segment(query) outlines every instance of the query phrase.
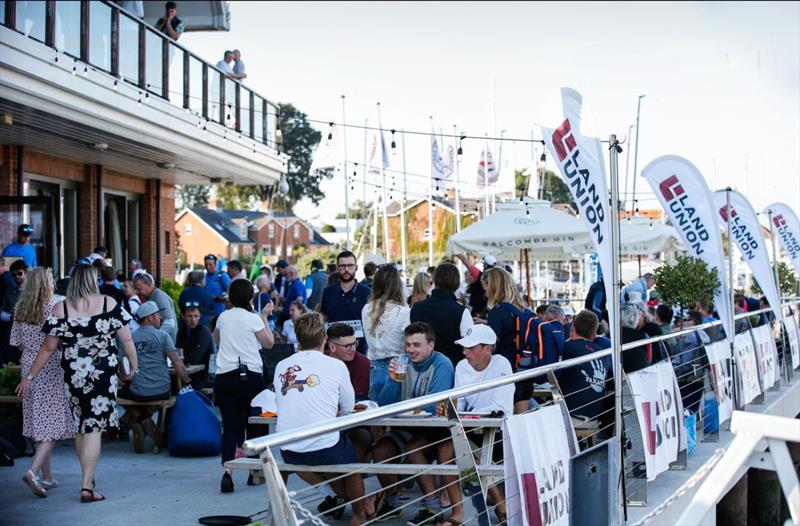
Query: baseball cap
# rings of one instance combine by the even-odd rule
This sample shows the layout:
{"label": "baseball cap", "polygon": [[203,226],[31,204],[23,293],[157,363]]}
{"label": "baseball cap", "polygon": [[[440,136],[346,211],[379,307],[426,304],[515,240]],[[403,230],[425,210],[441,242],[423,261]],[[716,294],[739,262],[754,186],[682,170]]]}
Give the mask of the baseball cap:
{"label": "baseball cap", "polygon": [[287,260],[281,259],[276,264],[277,267],[281,268],[285,268],[289,266],[289,264]]}
{"label": "baseball cap", "polygon": [[217,257],[213,254],[209,254],[204,257],[204,261],[207,260],[217,261]]}
{"label": "baseball cap", "polygon": [[157,312],[160,312],[164,309],[159,309],[156,303],[152,301],[146,301],[139,306],[136,312],[136,318],[140,321],[145,318]]}
{"label": "baseball cap", "polygon": [[464,335],[461,339],[455,341],[455,343],[464,347],[472,347],[479,344],[495,344],[497,340],[497,336],[492,328],[486,325],[473,325],[467,329]]}
{"label": "baseball cap", "polygon": [[269,269],[270,269],[269,265],[265,264],[263,264],[260,266],[260,270]]}
{"label": "baseball cap", "polygon": [[33,228],[28,224],[21,224],[18,228],[17,232],[19,236],[20,235],[32,235],[33,231]]}
{"label": "baseball cap", "polygon": [[490,255],[487,255],[483,257],[482,261],[485,265],[494,266],[497,264],[497,260],[494,256]]}
{"label": "baseball cap", "polygon": [[575,313],[574,309],[570,306],[566,306],[562,309],[565,316],[573,316],[576,314]]}

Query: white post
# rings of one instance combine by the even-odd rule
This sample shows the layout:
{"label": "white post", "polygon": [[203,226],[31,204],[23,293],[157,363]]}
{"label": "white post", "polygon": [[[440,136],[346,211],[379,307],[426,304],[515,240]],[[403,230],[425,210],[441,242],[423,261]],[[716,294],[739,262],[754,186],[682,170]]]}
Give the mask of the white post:
{"label": "white post", "polygon": [[461,215],[461,209],[459,191],[460,165],[460,160],[457,154],[459,135],[457,132],[457,126],[453,124],[454,134],[454,154],[456,155],[455,160],[455,205],[456,211],[455,215],[456,219],[456,231],[457,233],[461,231],[461,223],[460,219]]}
{"label": "white post", "polygon": [[383,157],[384,153],[383,148],[383,135],[381,115],[381,110],[380,101],[377,104],[378,111],[379,131],[378,146],[380,149],[380,161],[382,181],[382,202],[383,206],[382,210],[383,226],[383,244],[384,260],[389,263],[391,256],[391,250],[389,238],[388,221],[387,210],[386,177]]}
{"label": "white post", "polygon": [[488,134],[485,134],[484,148],[483,159],[485,199],[484,217],[488,217],[490,213],[489,208],[490,191],[489,190],[489,161],[488,157],[489,153],[488,140]]}
{"label": "white post", "polygon": [[635,125],[631,124],[629,128],[627,139],[628,149],[626,155],[625,179],[624,186],[624,190],[625,194],[624,197],[625,209],[627,212],[627,206],[629,179],[630,155],[631,151],[630,142],[630,136]]}
{"label": "white post", "polygon": [[640,115],[641,101],[646,95],[639,95],[637,105],[636,130],[636,138],[634,158],[632,189],[632,212],[635,212],[636,204],[636,182],[638,178],[637,170],[639,137],[640,125]]}
{"label": "white post", "polygon": [[[778,292],[778,302],[782,301],[782,293],[780,285],[778,266],[778,255],[775,240],[772,218],[772,213],[770,209],[767,212],[770,231],[771,244],[773,256],[773,271],[776,288]],[[781,330],[784,352],[784,361],[785,365],[784,370],[786,380],[789,384],[793,375],[793,371],[791,362],[791,358],[786,356],[788,349],[786,337],[786,329],[783,324],[784,316],[783,306],[779,304]]]}
{"label": "white post", "polygon": [[[430,165],[430,174],[428,200],[428,233],[429,237],[428,242],[428,266],[433,266],[433,241],[434,237],[433,230],[433,184],[434,172],[433,163],[431,160]],[[431,134],[433,134],[433,117],[429,116],[431,124]],[[428,149],[432,152],[431,148]]]}
{"label": "white post", "polygon": [[618,468],[622,478],[617,494],[618,508],[618,520],[620,524],[624,523],[624,511],[625,505],[622,490],[624,483],[624,462],[622,436],[622,404],[623,376],[621,350],[621,330],[619,322],[621,309],[619,260],[620,244],[618,202],[619,201],[618,144],[616,135],[612,134],[609,138],[610,147],[609,154],[611,193],[611,208],[610,212],[611,231],[612,265],[610,275],[613,285],[612,300],[610,305],[613,315],[609,318],[617,321],[610,327],[613,350],[613,363],[615,392],[614,403],[614,417],[615,423],[614,434],[617,450],[617,455]]}
{"label": "white post", "polygon": [[349,187],[347,163],[346,135],[345,102],[345,95],[341,95],[342,105],[342,145],[343,149],[342,170],[344,177],[345,202],[346,236],[346,248],[349,252],[351,249],[350,209],[349,202]]}
{"label": "white post", "polygon": [[727,256],[728,262],[728,281],[730,305],[730,326],[734,334],[728,335],[731,353],[733,374],[734,386],[734,405],[738,408],[737,404],[739,400],[737,390],[738,382],[737,380],[738,372],[737,368],[738,364],[735,357],[734,346],[735,331],[734,304],[733,271],[733,244],[732,233],[731,216],[732,210],[730,193],[732,188],[726,187],[726,219],[728,246],[728,252]]}
{"label": "white post", "polygon": [[405,217],[405,211],[407,196],[406,158],[405,133],[401,129],[403,155],[402,160],[403,182],[403,190],[401,202],[400,215],[401,243],[401,264],[407,278],[410,276],[407,266],[406,224]]}

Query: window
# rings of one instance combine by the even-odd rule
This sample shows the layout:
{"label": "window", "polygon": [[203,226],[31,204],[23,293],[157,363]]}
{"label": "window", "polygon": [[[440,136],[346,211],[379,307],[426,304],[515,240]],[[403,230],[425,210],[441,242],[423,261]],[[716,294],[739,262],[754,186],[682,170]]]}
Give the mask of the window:
{"label": "window", "polygon": [[270,223],[268,226],[268,238],[273,239],[275,236],[275,227],[274,223]]}
{"label": "window", "polygon": [[247,238],[248,231],[246,222],[244,222],[239,225],[240,233],[239,231],[240,237],[240,238],[244,239]]}
{"label": "window", "polygon": [[164,235],[165,233],[165,254],[168,254],[167,255],[171,253],[171,234],[169,230],[165,230]]}
{"label": "window", "polygon": [[273,247],[270,245],[265,245],[262,247],[263,253],[264,255],[271,256],[273,253]]}
{"label": "window", "polygon": [[191,235],[192,231],[192,226],[190,223],[186,223],[184,228],[184,232],[187,236]]}
{"label": "window", "polygon": [[294,235],[294,239],[300,239],[300,225],[296,224],[293,228]]}

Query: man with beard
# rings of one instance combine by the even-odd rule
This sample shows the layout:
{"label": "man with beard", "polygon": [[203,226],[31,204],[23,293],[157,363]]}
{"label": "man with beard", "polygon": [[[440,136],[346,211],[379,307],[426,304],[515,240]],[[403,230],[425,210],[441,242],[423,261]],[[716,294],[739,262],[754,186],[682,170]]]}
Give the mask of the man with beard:
{"label": "man with beard", "polygon": [[317,310],[324,316],[326,322],[330,323],[337,322],[342,322],[352,326],[358,341],[357,349],[359,353],[367,354],[367,345],[361,320],[361,313],[368,300],[371,291],[369,287],[355,281],[355,275],[358,268],[356,256],[351,251],[343,251],[337,255],[337,268],[339,276],[339,282],[324,289],[321,300],[317,306]]}

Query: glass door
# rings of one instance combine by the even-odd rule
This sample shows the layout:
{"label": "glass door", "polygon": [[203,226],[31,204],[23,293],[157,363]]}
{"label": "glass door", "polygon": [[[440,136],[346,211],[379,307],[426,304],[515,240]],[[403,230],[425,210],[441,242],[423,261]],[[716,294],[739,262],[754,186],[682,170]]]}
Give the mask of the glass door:
{"label": "glass door", "polygon": [[[17,229],[22,224],[30,224],[34,232],[28,241],[35,248],[37,265],[54,268],[54,276],[59,276],[59,266],[55,255],[60,253],[59,240],[55,234],[58,230],[58,223],[53,198],[49,196],[4,197],[0,198],[0,249],[4,249],[9,245],[17,241]],[[7,266],[14,258],[10,257],[5,260]]]}

